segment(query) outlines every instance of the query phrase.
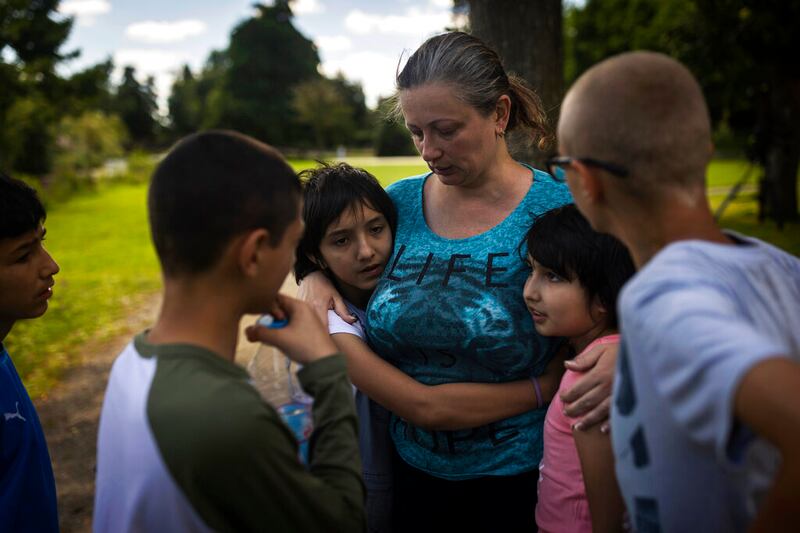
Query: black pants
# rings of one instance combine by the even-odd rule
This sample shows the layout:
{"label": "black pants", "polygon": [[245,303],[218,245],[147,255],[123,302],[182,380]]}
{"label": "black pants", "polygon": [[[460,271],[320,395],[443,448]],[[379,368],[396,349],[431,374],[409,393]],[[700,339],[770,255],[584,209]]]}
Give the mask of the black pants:
{"label": "black pants", "polygon": [[475,479],[455,481],[436,478],[409,465],[394,451],[394,533],[448,532],[455,531],[462,532],[491,533],[536,532],[535,509],[537,501],[537,489],[538,471],[532,471],[512,476],[489,476]]}

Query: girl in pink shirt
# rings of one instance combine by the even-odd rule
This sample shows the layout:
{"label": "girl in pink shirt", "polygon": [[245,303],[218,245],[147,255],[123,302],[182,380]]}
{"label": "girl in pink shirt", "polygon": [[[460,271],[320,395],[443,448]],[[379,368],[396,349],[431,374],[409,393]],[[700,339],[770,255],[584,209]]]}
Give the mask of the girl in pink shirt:
{"label": "girl in pink shirt", "polygon": [[[571,204],[548,212],[535,221],[526,238],[531,274],[524,287],[524,298],[539,333],[543,335],[565,337],[571,354],[578,354],[599,344],[620,342],[617,333],[616,298],[623,285],[634,273],[633,263],[625,247],[613,237],[593,231],[584,217]],[[586,431],[574,428],[576,421],[564,415],[564,406],[558,394],[549,407],[544,424],[544,453],[540,468],[536,520],[540,531],[569,533],[618,531],[623,528],[624,506],[616,483],[610,439],[596,427]],[[559,391],[568,390],[580,376],[577,372],[567,371],[562,379]]]}

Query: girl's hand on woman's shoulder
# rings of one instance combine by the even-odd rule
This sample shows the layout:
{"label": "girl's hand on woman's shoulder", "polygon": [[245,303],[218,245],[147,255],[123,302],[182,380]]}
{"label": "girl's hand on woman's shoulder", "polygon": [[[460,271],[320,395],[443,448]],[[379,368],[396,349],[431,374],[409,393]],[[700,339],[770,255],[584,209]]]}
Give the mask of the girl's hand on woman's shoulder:
{"label": "girl's hand on woman's shoulder", "polygon": [[345,321],[353,325],[357,318],[351,315],[341,295],[336,289],[330,279],[322,271],[316,271],[309,274],[300,282],[297,295],[298,299],[307,302],[314,310],[326,328],[328,325],[328,310],[332,309]]}
{"label": "girl's hand on woman's shoulder", "polygon": [[598,345],[571,360],[565,362],[565,366],[570,370],[586,373],[571,388],[561,394],[561,398],[564,403],[567,416],[575,418],[583,417],[574,427],[579,430],[588,429],[598,424],[602,424],[601,431],[607,433],[609,429],[609,415],[617,355],[619,347],[618,343],[607,343]]}

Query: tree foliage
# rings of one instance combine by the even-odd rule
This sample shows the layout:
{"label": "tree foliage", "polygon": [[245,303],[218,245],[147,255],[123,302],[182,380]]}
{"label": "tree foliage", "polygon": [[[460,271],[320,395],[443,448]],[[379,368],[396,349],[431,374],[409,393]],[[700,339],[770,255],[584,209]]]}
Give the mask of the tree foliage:
{"label": "tree foliage", "polygon": [[192,73],[188,65],[185,65],[173,84],[168,101],[170,124],[173,133],[181,137],[198,130],[201,123],[202,103],[198,91],[198,82]]}
{"label": "tree foliage", "polygon": [[390,156],[417,155],[418,153],[410,136],[409,132],[405,126],[399,123],[397,119],[392,117],[391,108],[394,103],[392,98],[381,98],[378,103],[378,107],[375,119],[376,120],[374,144],[374,148],[376,156]]}
{"label": "tree foliage", "polygon": [[0,5],[0,98],[0,166],[38,174],[49,170],[53,135],[51,125],[60,112],[57,103],[60,94],[61,82],[55,72],[55,65],[74,54],[61,54],[60,49],[67,37],[72,25],[72,19],[57,20],[54,15],[59,0],[4,0]]}
{"label": "tree foliage", "polygon": [[102,156],[118,153],[117,145],[126,134],[119,120],[109,114],[115,105],[110,79],[113,64],[108,60],[65,77],[56,73],[56,66],[63,61],[77,56],[78,52],[63,53],[61,49],[72,27],[72,19],[55,15],[59,0],[2,0],[0,4],[0,146],[0,165],[5,169],[38,176],[49,175],[55,163],[57,170],[84,168],[88,164],[100,164]]}
{"label": "tree foliage", "polygon": [[800,3],[777,0],[676,0],[669,2],[650,0],[588,0],[583,6],[568,8],[566,16],[567,79],[571,81],[591,65],[611,55],[634,49],[648,49],[663,52],[684,62],[698,78],[708,102],[714,127],[733,132],[734,144],[753,161],[764,167],[764,177],[761,183],[762,212],[782,221],[797,218],[797,170],[800,157],[800,73],[796,66],[796,50],[800,48],[800,36],[795,27],[800,18]]}
{"label": "tree foliage", "polygon": [[125,127],[119,117],[96,110],[88,110],[76,116],[70,115],[64,117],[59,124],[56,146],[55,165],[59,175],[74,182],[91,179],[93,171],[111,158],[123,156],[123,147],[127,134]]}
{"label": "tree foliage", "polygon": [[277,1],[273,6],[257,5],[255,16],[241,23],[232,31],[230,44],[226,52],[226,65],[221,88],[225,96],[215,98],[208,103],[216,107],[211,112],[217,125],[234,129],[279,146],[286,145],[299,138],[300,131],[293,119],[292,104],[292,88],[303,82],[321,78],[318,72],[319,58],[315,45],[296,30],[292,23],[292,13],[287,1]]}
{"label": "tree foliage", "polygon": [[342,74],[331,79],[322,77],[296,85],[293,90],[292,108],[295,114],[295,121],[313,131],[313,144],[315,148],[333,148],[339,146],[369,144],[371,136],[371,126],[362,88],[360,84],[347,81]]}
{"label": "tree foliage", "polygon": [[309,127],[313,134],[315,148],[328,148],[346,144],[355,126],[353,108],[342,93],[339,86],[332,81],[324,78],[304,82],[295,86],[293,90],[292,107],[296,114],[295,120],[301,124]]}
{"label": "tree foliage", "polygon": [[157,109],[157,105],[153,78],[149,77],[144,85],[137,80],[134,67],[128,66],[124,70],[122,81],[116,91],[113,107],[115,111],[120,117],[127,128],[131,140],[134,144],[143,145],[151,144],[155,141],[158,125],[155,117]]}
{"label": "tree foliage", "polygon": [[340,74],[332,78],[326,78],[319,73],[319,58],[315,45],[294,28],[292,11],[286,0],[274,2],[273,6],[255,5],[256,15],[243,21],[232,30],[229,47],[211,53],[202,69],[195,75],[186,65],[174,82],[169,100],[169,118],[171,134],[176,138],[204,128],[226,128],[239,130],[269,143],[283,147],[324,149],[344,145],[368,145],[371,141],[371,120],[360,83],[351,83]]}
{"label": "tree foliage", "polygon": [[89,110],[97,110],[106,113],[112,112],[113,104],[113,88],[110,79],[114,66],[111,59],[102,62],[75,73],[67,79],[62,80],[62,88],[61,92],[62,110],[73,115],[78,115]]}

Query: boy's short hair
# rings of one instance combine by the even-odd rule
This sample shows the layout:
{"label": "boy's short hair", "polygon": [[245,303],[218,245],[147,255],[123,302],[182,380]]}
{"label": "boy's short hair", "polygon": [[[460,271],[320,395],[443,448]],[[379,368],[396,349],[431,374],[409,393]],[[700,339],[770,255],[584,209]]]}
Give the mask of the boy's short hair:
{"label": "boy's short hair", "polygon": [[296,217],[301,189],[299,178],[277,150],[250,137],[231,131],[212,131],[193,134],[181,140],[161,162],[155,170],[149,191],[148,204],[152,238],[165,275],[170,276],[205,272],[215,264],[232,238],[245,231],[263,227],[269,231],[272,246],[279,243],[286,229]]}
{"label": "boy's short hair", "polygon": [[35,190],[22,181],[11,177],[0,171],[0,238],[14,238],[37,228],[46,219],[46,212]]}
{"label": "boy's short hair", "polygon": [[359,205],[364,205],[382,214],[387,220],[393,235],[396,227],[397,216],[396,209],[391,199],[375,177],[365,170],[342,163],[332,165],[321,163],[318,168],[304,170],[299,174],[303,182],[304,198],[303,217],[305,224],[305,232],[297,250],[297,258],[294,269],[298,284],[306,275],[320,269],[311,258],[321,261],[320,244],[330,224],[336,221],[346,209],[356,209]]}
{"label": "boy's short hair", "polygon": [[605,60],[587,70],[572,86],[565,97],[558,132],[563,155],[592,158],[626,167],[631,176],[613,180],[617,187],[637,197],[656,195],[661,188],[702,188],[705,182],[705,171],[712,154],[711,126],[708,109],[698,81],[685,66],[666,55],[645,51],[623,53]]}
{"label": "boy's short hair", "polygon": [[536,219],[526,235],[526,242],[530,256],[539,263],[568,281],[577,280],[585,290],[590,304],[596,296],[601,305],[606,309],[609,327],[616,328],[618,324],[616,305],[618,295],[623,286],[635,274],[635,267],[627,248],[617,239],[610,235],[594,231],[587,220],[578,210],[574,204],[569,204],[548,211]]}

